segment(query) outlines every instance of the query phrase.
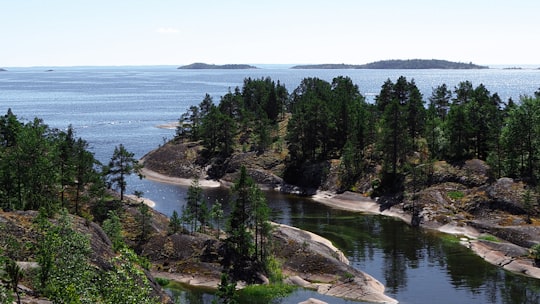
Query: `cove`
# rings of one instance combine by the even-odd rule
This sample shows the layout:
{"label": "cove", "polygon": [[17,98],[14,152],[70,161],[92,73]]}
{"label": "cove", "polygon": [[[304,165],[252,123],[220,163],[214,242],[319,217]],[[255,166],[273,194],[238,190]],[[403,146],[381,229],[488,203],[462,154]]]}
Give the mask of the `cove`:
{"label": "cove", "polygon": [[[508,272],[488,263],[460,244],[458,238],[438,232],[414,228],[400,220],[384,216],[351,212],[328,207],[308,198],[284,194],[274,191],[266,191],[268,203],[272,210],[272,220],[318,234],[328,239],[346,255],[353,266],[370,274],[386,286],[386,294],[402,303],[466,303],[493,303],[499,304],[522,303],[540,303],[540,281]],[[175,210],[180,210],[186,195],[187,187],[159,183],[151,181],[141,181],[147,191],[144,195],[156,202],[156,209],[169,216]],[[301,289],[276,303],[297,303],[312,297],[331,303],[362,303],[335,298],[322,296],[313,291]],[[181,299],[181,303],[211,303],[213,296],[204,291],[187,288],[182,291],[176,290],[172,293]],[[225,188],[204,189],[207,200],[211,202],[218,200],[227,208],[229,190]]]}

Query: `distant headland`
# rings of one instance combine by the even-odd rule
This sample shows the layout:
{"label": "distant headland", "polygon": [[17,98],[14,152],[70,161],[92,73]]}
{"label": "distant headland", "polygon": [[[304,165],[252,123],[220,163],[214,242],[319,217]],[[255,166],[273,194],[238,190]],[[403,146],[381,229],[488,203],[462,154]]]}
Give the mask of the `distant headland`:
{"label": "distant headland", "polygon": [[4,72],[8,70],[1,68],[0,67],[0,72]]}
{"label": "distant headland", "polygon": [[194,63],[192,64],[186,65],[178,67],[178,69],[257,69],[257,67],[251,65],[243,64],[230,64],[220,65],[201,63]]}
{"label": "distant headland", "polygon": [[383,60],[361,65],[341,64],[327,64],[305,65],[297,65],[290,68],[295,69],[488,69],[488,66],[483,66],[470,63],[453,62],[445,60],[440,60],[432,59],[428,60],[424,59],[411,59],[409,60]]}

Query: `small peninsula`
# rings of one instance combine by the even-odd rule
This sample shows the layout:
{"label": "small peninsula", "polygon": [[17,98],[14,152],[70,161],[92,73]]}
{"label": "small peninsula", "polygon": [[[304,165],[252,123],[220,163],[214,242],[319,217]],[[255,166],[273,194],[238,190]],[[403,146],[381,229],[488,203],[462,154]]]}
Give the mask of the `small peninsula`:
{"label": "small peninsula", "polygon": [[293,66],[292,69],[488,69],[488,66],[483,66],[470,63],[453,62],[445,60],[440,60],[432,59],[428,60],[424,59],[412,59],[408,60],[386,60],[378,61],[361,65],[341,64],[327,64],[305,65],[301,65]]}
{"label": "small peninsula", "polygon": [[193,63],[191,64],[178,67],[178,69],[257,69],[257,67],[251,65],[243,64],[230,64],[220,65],[201,63]]}

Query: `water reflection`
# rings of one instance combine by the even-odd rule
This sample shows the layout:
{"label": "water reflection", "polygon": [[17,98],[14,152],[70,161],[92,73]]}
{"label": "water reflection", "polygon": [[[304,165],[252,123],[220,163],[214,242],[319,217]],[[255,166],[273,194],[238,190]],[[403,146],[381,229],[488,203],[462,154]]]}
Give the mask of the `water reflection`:
{"label": "water reflection", "polygon": [[[496,304],[531,303],[540,303],[540,281],[509,273],[487,263],[466,248],[438,233],[413,228],[398,220],[382,216],[366,215],[328,208],[309,199],[295,197],[274,192],[266,192],[274,221],[298,227],[321,235],[329,239],[348,256],[353,266],[370,274],[387,286],[387,294],[403,303],[432,303],[435,298],[438,304],[451,303],[492,303]],[[179,210],[184,202],[186,188],[171,186],[175,190],[149,190],[149,196],[156,192],[162,197],[170,194],[177,200],[174,204],[174,209]],[[206,189],[205,194],[210,202],[219,199],[226,208],[227,204],[228,188]],[[297,303],[306,299],[302,291],[282,300],[281,303]],[[204,296],[188,295],[182,303],[207,303]],[[170,215],[173,209],[164,199],[155,207],[160,211]],[[330,303],[345,303],[341,300],[333,299]],[[319,295],[311,293],[310,297]]]}

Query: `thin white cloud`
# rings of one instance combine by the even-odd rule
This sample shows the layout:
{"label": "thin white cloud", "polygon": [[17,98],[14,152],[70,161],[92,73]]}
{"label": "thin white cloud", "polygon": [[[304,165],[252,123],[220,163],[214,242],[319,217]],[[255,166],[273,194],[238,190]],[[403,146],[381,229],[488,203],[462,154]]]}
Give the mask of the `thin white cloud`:
{"label": "thin white cloud", "polygon": [[167,27],[161,27],[156,30],[157,33],[164,34],[174,34],[179,33],[179,30],[175,28]]}

